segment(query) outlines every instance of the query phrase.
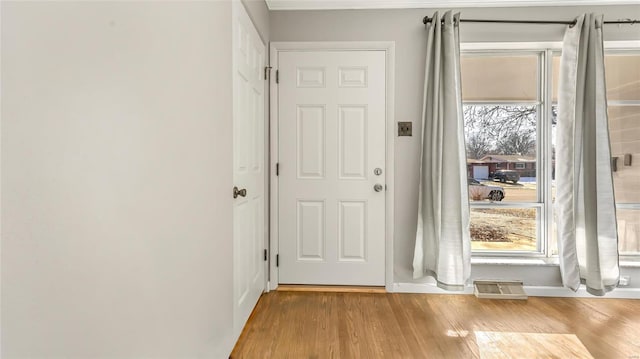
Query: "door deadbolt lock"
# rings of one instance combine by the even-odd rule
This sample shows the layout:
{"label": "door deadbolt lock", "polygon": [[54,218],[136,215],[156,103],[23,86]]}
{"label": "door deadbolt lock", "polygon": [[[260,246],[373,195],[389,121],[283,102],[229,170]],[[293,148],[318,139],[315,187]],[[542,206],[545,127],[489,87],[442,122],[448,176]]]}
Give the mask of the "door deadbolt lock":
{"label": "door deadbolt lock", "polygon": [[381,192],[383,190],[383,186],[380,184],[375,184],[374,186],[374,190],[377,192]]}
{"label": "door deadbolt lock", "polygon": [[380,168],[375,168],[374,170],[374,174],[378,176],[380,176],[382,173],[382,169]]}
{"label": "door deadbolt lock", "polygon": [[233,191],[233,198],[237,198],[238,196],[245,197],[246,197],[247,192],[246,189],[240,189],[239,191],[238,187],[234,186]]}

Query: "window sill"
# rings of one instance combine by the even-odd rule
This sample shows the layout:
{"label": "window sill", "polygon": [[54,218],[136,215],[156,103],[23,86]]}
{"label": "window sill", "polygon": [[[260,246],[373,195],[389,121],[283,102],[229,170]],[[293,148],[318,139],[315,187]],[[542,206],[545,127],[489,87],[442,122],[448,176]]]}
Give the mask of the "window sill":
{"label": "window sill", "polygon": [[640,259],[630,260],[631,259],[628,259],[624,260],[620,260],[620,267],[631,268],[640,268]]}
{"label": "window sill", "polygon": [[[471,265],[502,265],[525,266],[559,266],[559,261],[558,257],[542,258],[495,257],[477,257],[471,259]],[[620,259],[620,267],[627,268],[640,268],[640,258],[636,259]]]}
{"label": "window sill", "polygon": [[480,257],[478,258],[471,258],[471,265],[505,265],[528,266],[558,266],[558,258],[533,258],[511,257]]}

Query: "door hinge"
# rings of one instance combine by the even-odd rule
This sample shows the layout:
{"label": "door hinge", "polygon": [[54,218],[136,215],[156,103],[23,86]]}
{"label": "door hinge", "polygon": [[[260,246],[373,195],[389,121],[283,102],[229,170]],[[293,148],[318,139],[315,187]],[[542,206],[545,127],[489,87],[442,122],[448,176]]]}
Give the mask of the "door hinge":
{"label": "door hinge", "polygon": [[268,259],[267,254],[267,249],[264,249],[264,261],[267,261],[267,257]]}
{"label": "door hinge", "polygon": [[276,254],[276,267],[279,267],[279,254]]}
{"label": "door hinge", "polygon": [[264,71],[264,79],[267,80],[268,80],[270,72],[270,70],[273,68],[270,66],[265,66]]}
{"label": "door hinge", "polygon": [[279,163],[276,163],[276,176],[279,176]]}
{"label": "door hinge", "polygon": [[278,85],[279,81],[279,70],[276,70],[276,78],[275,80],[277,81],[275,81]]}

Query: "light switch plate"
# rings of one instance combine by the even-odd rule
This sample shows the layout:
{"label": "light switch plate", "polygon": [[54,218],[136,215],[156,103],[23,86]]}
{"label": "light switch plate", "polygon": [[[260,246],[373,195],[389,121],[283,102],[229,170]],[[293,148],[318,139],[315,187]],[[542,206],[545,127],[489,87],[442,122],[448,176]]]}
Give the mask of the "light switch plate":
{"label": "light switch plate", "polygon": [[412,122],[398,122],[398,136],[412,136]]}

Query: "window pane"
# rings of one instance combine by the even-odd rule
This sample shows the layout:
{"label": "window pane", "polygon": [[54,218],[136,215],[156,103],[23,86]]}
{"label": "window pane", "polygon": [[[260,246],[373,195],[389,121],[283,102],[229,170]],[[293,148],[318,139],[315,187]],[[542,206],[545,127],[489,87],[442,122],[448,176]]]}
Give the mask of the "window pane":
{"label": "window pane", "polygon": [[471,223],[470,227],[472,242],[472,250],[505,251],[537,251],[537,208],[472,208],[471,213]]}
{"label": "window pane", "polygon": [[617,54],[607,54],[605,57],[605,67],[607,94],[608,101],[629,100],[640,100],[640,54],[619,55]]}
{"label": "window pane", "polygon": [[558,113],[557,108],[557,104],[553,104],[551,111],[552,115],[551,120],[551,142],[552,146],[551,153],[551,157],[552,161],[551,166],[552,167],[551,172],[551,176],[552,180],[551,185],[551,195],[552,203],[555,202],[556,192],[556,176],[555,178],[556,170],[556,144],[557,122],[557,115]]}
{"label": "window pane", "polygon": [[624,209],[618,209],[617,212],[618,227],[619,247],[619,252],[623,254],[640,254],[640,210]]}
{"label": "window pane", "polygon": [[538,56],[534,55],[512,56],[482,56],[470,54],[462,56],[461,62],[462,95],[464,101],[537,101]]}
{"label": "window pane", "polygon": [[[617,219],[619,251],[621,254],[632,255],[640,254],[640,210],[628,209],[618,209],[616,212]],[[557,241],[557,234],[556,215],[554,214],[553,222],[550,245],[550,252],[553,256],[558,254]]]}
{"label": "window pane", "polygon": [[[617,203],[640,203],[640,106],[609,106],[608,110],[612,157],[617,157],[616,168],[613,173],[615,194]],[[625,164],[625,155],[632,162],[629,164]]]}
{"label": "window pane", "polygon": [[550,238],[548,246],[549,253],[554,256],[559,254],[557,236],[557,212],[553,209],[553,214],[551,230]]}
{"label": "window pane", "polygon": [[[481,186],[485,186],[485,193],[500,192],[501,195],[490,199],[507,202],[537,202],[537,172],[536,149],[537,134],[536,130],[537,120],[537,106],[497,105],[464,105],[464,112],[468,178],[477,180]],[[475,192],[480,190],[470,187],[470,195],[472,200],[487,200]]]}
{"label": "window pane", "polygon": [[558,100],[558,96],[557,98],[558,92],[559,81],[560,59],[560,54],[558,53],[554,53],[552,59],[552,100],[555,104]]}
{"label": "window pane", "polygon": [[[605,54],[605,72],[608,101],[635,100],[640,100],[640,54],[630,54],[626,55],[616,54]],[[554,102],[557,101],[560,61],[560,54],[554,54],[552,72],[552,82],[553,90],[552,97]]]}

